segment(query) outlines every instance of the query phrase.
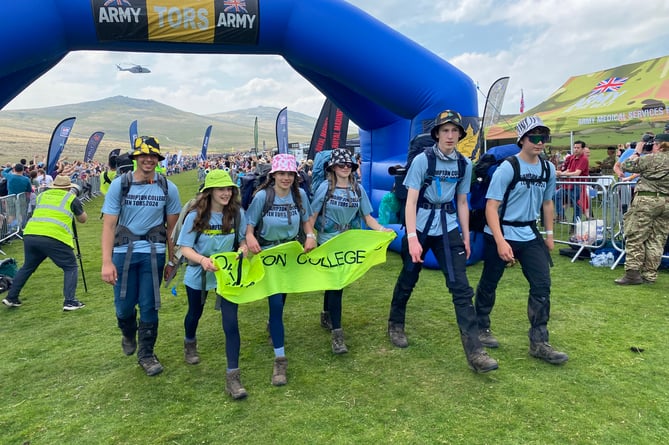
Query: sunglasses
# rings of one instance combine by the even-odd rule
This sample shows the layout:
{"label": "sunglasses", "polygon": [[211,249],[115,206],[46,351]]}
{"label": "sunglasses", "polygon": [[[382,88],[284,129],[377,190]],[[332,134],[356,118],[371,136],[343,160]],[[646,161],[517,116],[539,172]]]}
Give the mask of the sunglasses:
{"label": "sunglasses", "polygon": [[336,164],[337,167],[344,168],[352,168],[352,163],[346,162],[348,163],[342,163]]}
{"label": "sunglasses", "polygon": [[532,134],[534,135],[529,135],[527,136],[529,141],[534,144],[545,143],[549,141],[550,140],[550,136],[549,135],[541,134]]}

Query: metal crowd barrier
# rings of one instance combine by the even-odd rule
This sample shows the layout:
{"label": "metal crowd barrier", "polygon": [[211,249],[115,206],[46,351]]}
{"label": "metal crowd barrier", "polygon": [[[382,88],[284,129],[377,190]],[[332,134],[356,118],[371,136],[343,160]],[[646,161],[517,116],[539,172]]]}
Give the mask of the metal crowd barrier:
{"label": "metal crowd barrier", "polygon": [[[28,203],[25,192],[17,195],[13,194],[8,196],[0,197],[0,244],[4,243],[15,237],[22,239],[21,234],[26,222],[28,218]],[[0,249],[1,254],[6,255],[5,252]]]}
{"label": "metal crowd barrier", "polygon": [[[571,246],[576,251],[572,259],[573,263],[586,248],[600,248],[604,246],[612,229],[608,219],[609,195],[609,187],[614,181],[613,176],[601,176],[599,177],[574,177],[584,182],[564,181],[557,181],[554,202],[555,211],[554,238],[555,242]],[[568,191],[567,187],[572,187]]]}
{"label": "metal crowd barrier", "polygon": [[[582,200],[575,200],[573,194],[564,192],[556,193],[554,200],[555,211],[554,236],[555,242],[571,246],[576,251],[571,261],[575,262],[585,249],[598,249],[609,245],[616,251],[615,260],[611,267],[612,270],[616,268],[625,255],[624,215],[632,202],[635,184],[627,182],[615,182],[614,176],[591,176],[587,177],[577,177],[585,182],[557,181],[556,189],[559,190],[566,185],[580,187],[581,196],[587,195],[590,202],[587,210],[581,209],[580,221],[575,218],[574,200],[578,204]],[[558,200],[562,200],[564,212],[563,216],[558,215]],[[662,258],[669,261],[669,253],[665,253]]]}

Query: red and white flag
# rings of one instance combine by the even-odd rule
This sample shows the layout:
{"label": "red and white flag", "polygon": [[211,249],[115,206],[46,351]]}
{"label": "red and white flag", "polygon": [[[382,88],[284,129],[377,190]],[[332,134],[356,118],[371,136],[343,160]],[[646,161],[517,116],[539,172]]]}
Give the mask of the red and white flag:
{"label": "red and white flag", "polygon": [[521,90],[520,107],[520,111],[521,115],[523,113],[525,108],[524,95],[522,88]]}

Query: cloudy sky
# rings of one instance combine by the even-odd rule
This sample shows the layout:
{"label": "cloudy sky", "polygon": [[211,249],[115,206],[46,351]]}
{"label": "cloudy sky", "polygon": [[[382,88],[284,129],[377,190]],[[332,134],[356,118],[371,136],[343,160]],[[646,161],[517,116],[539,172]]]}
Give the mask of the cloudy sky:
{"label": "cloudy sky", "polygon": [[[662,56],[669,54],[669,2],[664,0],[425,0],[348,0],[353,4],[440,56],[469,75],[480,88],[479,104],[482,112],[484,97],[492,83],[501,76],[511,76],[502,113],[518,113],[522,88],[527,109],[539,104],[564,83],[569,77]],[[315,88],[300,76],[279,56],[162,54],[81,51],[72,53],[8,104],[5,109],[35,108],[94,100],[120,95],[143,99],[154,99],[174,107],[199,114],[207,114],[259,106],[284,107],[316,117],[325,98]],[[127,66],[134,64],[146,65],[153,71],[149,74],[135,74],[117,71],[116,64]]]}

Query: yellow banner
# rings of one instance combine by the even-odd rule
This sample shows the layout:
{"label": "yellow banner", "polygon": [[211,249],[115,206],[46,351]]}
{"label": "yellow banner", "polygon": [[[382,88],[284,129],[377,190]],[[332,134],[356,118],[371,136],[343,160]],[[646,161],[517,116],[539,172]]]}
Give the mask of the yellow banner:
{"label": "yellow banner", "polygon": [[395,232],[382,232],[367,230],[349,230],[329,240],[309,253],[304,253],[302,245],[295,241],[283,244],[263,251],[249,259],[240,260],[235,252],[218,253],[211,257],[220,269],[215,273],[217,281],[217,293],[236,303],[245,303],[258,300],[277,293],[294,293],[343,288],[360,278],[373,266],[385,262],[387,247],[396,236]]}

